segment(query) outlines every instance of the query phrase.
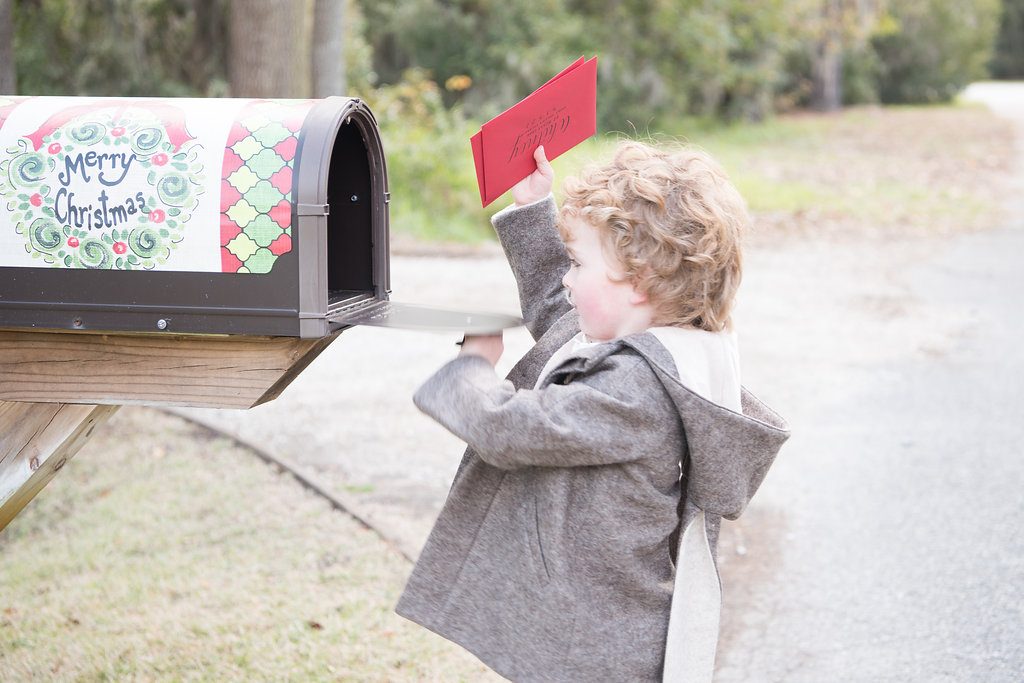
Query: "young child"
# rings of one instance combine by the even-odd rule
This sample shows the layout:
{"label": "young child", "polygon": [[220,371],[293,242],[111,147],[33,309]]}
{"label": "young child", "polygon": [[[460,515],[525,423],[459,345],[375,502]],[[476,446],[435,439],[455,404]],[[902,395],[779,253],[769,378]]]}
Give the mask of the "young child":
{"label": "young child", "polygon": [[746,206],[719,166],[703,153],[686,149],[663,151],[638,142],[622,142],[609,163],[592,167],[564,183],[565,202],[557,212],[552,194],[553,173],[541,147],[536,151],[537,170],[513,189],[514,204],[491,218],[517,281],[525,324],[537,342],[503,381],[493,370],[503,349],[500,335],[466,338],[459,356],[442,367],[414,393],[415,406],[469,444],[447,498],[395,611],[466,648],[496,672],[515,681],[712,680],[721,597],[715,554],[720,518],[735,519],[745,507],[789,433],[785,422],[740,386],[738,355],[730,315],[741,274],[741,235],[747,220]]}

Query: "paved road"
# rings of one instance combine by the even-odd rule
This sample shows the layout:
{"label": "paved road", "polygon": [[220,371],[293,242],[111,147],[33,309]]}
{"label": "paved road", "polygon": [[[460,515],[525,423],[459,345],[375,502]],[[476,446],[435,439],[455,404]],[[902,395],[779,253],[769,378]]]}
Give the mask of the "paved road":
{"label": "paved road", "polygon": [[[1023,317],[1024,201],[1024,148],[1006,223],[982,233],[949,238],[814,240],[757,243],[749,249],[738,322],[745,384],[789,420],[795,432],[746,514],[723,529],[721,553],[726,600],[717,681],[1019,681],[1024,671],[1024,496],[1024,392]],[[461,443],[417,411],[409,399],[417,385],[455,353],[454,335],[359,328],[347,331],[276,401],[248,412],[183,411],[312,468],[355,501],[373,522],[415,553],[440,508],[462,451]],[[516,313],[515,282],[498,250],[469,259],[396,257],[392,260],[394,300]],[[1024,141],[1024,86],[980,84],[968,93],[1018,121]],[[497,370],[506,373],[531,344],[527,332],[521,328],[506,335],[506,353]]]}

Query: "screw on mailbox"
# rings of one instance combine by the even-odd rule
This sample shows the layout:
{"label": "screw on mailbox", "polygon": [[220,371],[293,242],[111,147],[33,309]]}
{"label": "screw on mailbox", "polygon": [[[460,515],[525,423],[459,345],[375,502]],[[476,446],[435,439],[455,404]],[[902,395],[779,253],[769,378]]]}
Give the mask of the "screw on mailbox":
{"label": "screw on mailbox", "polygon": [[353,194],[350,198],[350,201],[354,203],[358,201],[358,195]]}
{"label": "screw on mailbox", "polygon": [[160,330],[165,330],[168,326],[168,321],[165,319],[159,319],[157,322],[157,328]]}

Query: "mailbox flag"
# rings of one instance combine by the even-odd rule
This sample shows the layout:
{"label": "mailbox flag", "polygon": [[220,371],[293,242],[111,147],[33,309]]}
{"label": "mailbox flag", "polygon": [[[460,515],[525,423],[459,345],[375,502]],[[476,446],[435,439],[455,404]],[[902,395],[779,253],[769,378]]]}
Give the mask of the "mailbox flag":
{"label": "mailbox flag", "polygon": [[534,150],[543,144],[548,158],[552,160],[596,133],[596,102],[597,56],[589,60],[579,59],[517,104],[483,125],[480,131],[470,139],[482,204],[485,207],[535,170]]}

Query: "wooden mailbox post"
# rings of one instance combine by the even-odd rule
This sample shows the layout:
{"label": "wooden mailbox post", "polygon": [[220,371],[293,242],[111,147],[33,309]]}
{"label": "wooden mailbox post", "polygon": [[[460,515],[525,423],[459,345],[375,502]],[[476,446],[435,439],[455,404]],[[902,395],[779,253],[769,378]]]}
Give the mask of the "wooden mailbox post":
{"label": "wooden mailbox post", "polygon": [[518,318],[404,306],[390,301],[388,194],[386,167],[377,124],[367,105],[358,99],[290,100],[0,97],[0,531],[46,484],[120,404],[248,408],[275,398],[342,330],[359,323],[484,331],[519,324]]}

